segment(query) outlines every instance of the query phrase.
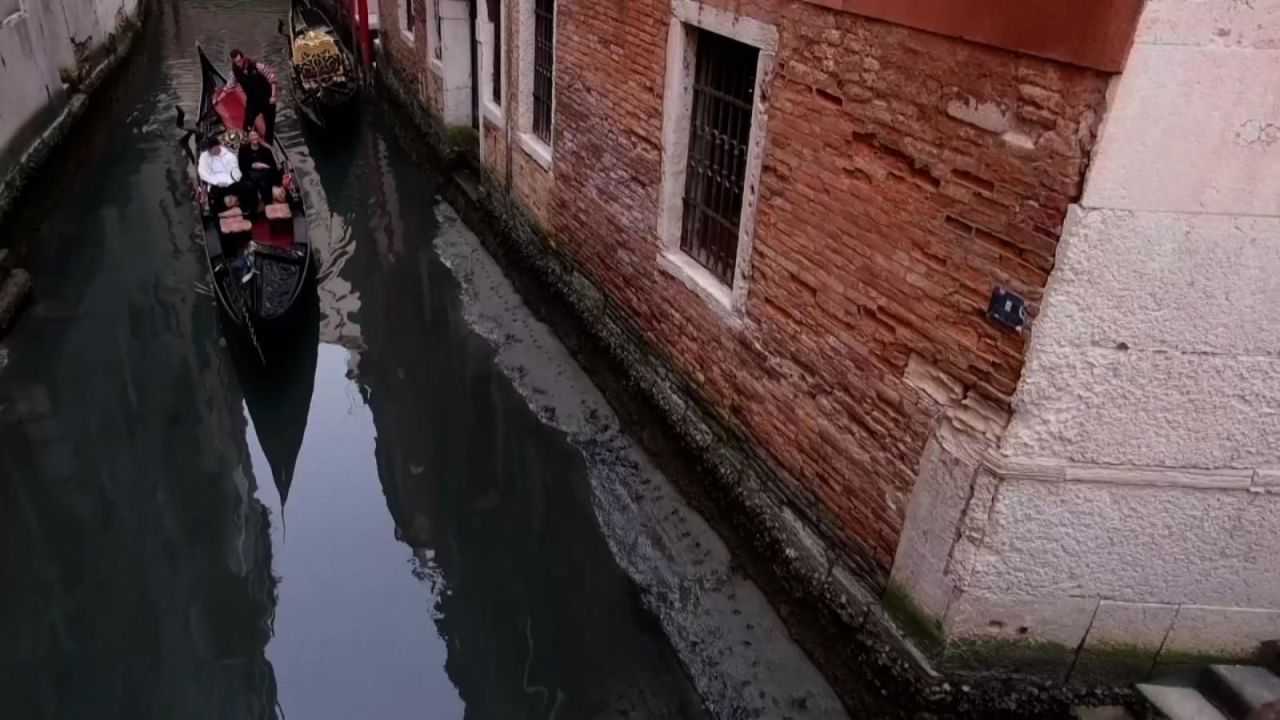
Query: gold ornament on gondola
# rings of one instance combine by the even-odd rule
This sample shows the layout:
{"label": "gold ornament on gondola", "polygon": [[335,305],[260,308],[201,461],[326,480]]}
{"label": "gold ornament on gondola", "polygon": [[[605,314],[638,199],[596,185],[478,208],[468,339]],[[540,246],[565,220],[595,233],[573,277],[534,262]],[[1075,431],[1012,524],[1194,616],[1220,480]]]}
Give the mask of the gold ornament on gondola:
{"label": "gold ornament on gondola", "polygon": [[245,140],[247,134],[239,128],[229,128],[223,131],[221,138],[221,142],[223,146],[234,152],[238,150]]}
{"label": "gold ornament on gondola", "polygon": [[346,59],[334,37],[327,32],[318,30],[308,30],[297,37],[293,43],[292,62],[305,89],[311,91],[323,86],[345,81],[348,69]]}

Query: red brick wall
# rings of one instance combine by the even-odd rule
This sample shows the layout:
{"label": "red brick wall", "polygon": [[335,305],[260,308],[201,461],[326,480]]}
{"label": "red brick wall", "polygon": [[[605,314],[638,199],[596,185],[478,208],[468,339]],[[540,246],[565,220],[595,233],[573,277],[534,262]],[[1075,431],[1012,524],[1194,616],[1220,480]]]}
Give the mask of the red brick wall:
{"label": "red brick wall", "polygon": [[[790,475],[787,491],[818,526],[884,571],[891,565],[914,472],[938,408],[902,380],[909,356],[920,355],[997,405],[1007,406],[1021,372],[1025,337],[992,326],[983,315],[993,285],[1006,284],[1036,301],[1046,281],[1067,204],[1077,196],[1108,79],[1100,73],[801,3],[772,0],[714,0],[779,28],[775,75],[766,93],[770,106],[745,322],[739,330],[658,266],[657,210],[661,183],[662,102],[670,2],[661,0],[615,3],[561,0],[558,4],[554,184],[516,168],[514,187],[556,239],[700,388],[719,413],[746,433]],[[954,116],[972,117],[986,108],[988,131]]]}
{"label": "red brick wall", "polygon": [[379,0],[380,38],[394,66],[404,81],[409,82],[428,109],[442,116],[442,92],[440,78],[430,71],[427,58],[427,34],[428,0],[406,0],[414,5],[414,41],[410,42],[402,32],[401,0]]}

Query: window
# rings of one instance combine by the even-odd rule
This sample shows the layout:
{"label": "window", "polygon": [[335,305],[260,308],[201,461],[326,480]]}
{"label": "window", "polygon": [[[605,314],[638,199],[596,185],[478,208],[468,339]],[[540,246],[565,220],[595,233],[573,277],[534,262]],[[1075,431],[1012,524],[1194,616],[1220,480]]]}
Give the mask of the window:
{"label": "window", "polygon": [[552,139],[552,122],[554,79],[554,0],[536,0],[534,29],[535,41],[533,72],[533,133],[544,143],[549,146]]}
{"label": "window", "polygon": [[414,0],[400,0],[401,19],[401,32],[412,42],[414,38],[415,17],[413,3]]}
{"label": "window", "polygon": [[658,210],[659,266],[697,293],[732,324],[740,322],[745,308],[767,118],[767,103],[762,94],[772,74],[778,43],[777,27],[698,0],[671,0],[672,23],[668,38],[662,133],[662,178]]}
{"label": "window", "polygon": [[21,0],[0,0],[0,20],[6,19],[10,16],[24,11]]}
{"label": "window", "polygon": [[491,23],[492,37],[490,63],[491,85],[491,100],[496,106],[502,107],[502,62],[503,58],[502,41],[502,9],[499,4],[499,0],[487,0],[489,11],[488,17]]}
{"label": "window", "polygon": [[696,58],[680,244],[680,249],[708,270],[723,283],[731,286],[734,276],[756,81],[757,49],[711,32],[700,31],[696,40]]}
{"label": "window", "polygon": [[441,0],[431,0],[432,14],[431,23],[432,21],[431,36],[433,51],[433,57],[437,60],[442,60],[442,21],[440,4]]}

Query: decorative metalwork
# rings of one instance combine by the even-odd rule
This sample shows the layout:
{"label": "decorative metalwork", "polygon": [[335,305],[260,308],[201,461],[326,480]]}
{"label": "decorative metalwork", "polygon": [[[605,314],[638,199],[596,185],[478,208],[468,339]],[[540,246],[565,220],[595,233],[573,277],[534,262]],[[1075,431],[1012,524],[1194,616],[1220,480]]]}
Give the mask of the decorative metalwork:
{"label": "decorative metalwork", "polygon": [[698,31],[696,61],[681,240],[681,250],[693,258],[726,284],[731,286],[735,268],[748,148],[753,116],[758,49],[707,31]]}
{"label": "decorative metalwork", "polygon": [[533,130],[535,135],[550,146],[552,138],[552,120],[554,81],[554,22],[555,0],[535,0],[535,40],[533,98]]}

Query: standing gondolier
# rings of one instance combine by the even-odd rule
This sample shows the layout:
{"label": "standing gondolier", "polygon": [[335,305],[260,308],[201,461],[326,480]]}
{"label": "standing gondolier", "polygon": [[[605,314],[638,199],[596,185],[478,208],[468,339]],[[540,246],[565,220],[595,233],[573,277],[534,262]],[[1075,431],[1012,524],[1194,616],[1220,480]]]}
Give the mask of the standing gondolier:
{"label": "standing gondolier", "polygon": [[264,63],[251,60],[239,48],[230,52],[233,65],[233,76],[223,88],[223,92],[228,92],[238,87],[242,88],[246,98],[245,120],[243,129],[248,130],[253,127],[257,117],[261,115],[264,121],[263,140],[269,144],[273,141],[277,96],[277,77],[275,71]]}

